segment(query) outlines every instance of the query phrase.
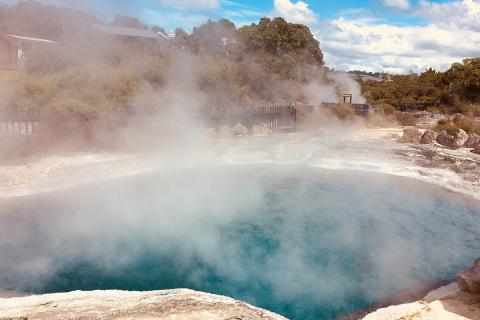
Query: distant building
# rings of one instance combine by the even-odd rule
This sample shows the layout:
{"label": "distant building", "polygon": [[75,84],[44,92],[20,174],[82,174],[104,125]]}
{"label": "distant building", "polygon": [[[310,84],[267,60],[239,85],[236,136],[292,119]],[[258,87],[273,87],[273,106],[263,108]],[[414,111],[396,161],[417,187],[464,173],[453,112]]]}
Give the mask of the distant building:
{"label": "distant building", "polygon": [[230,46],[231,45],[235,45],[237,42],[237,40],[233,38],[226,37],[222,37],[221,40],[224,47]]}
{"label": "distant building", "polygon": [[8,36],[0,34],[0,70],[14,70],[17,68],[18,54],[16,41]]}
{"label": "distant building", "polygon": [[358,75],[355,75],[363,81],[368,81],[385,82],[389,82],[393,81],[391,78],[391,76],[387,74],[383,75],[373,75],[362,74]]}
{"label": "distant building", "polygon": [[93,33],[99,32],[103,34],[112,36],[121,37],[152,39],[158,40],[165,39],[169,39],[169,36],[161,32],[155,32],[151,30],[147,29],[143,29],[123,27],[107,25],[97,24],[85,24],[84,27],[84,31],[95,32]]}
{"label": "distant building", "polygon": [[50,40],[37,38],[27,37],[15,35],[4,35],[0,34],[0,70],[20,70],[25,66],[26,57],[31,47],[37,45],[54,45],[58,43]]}

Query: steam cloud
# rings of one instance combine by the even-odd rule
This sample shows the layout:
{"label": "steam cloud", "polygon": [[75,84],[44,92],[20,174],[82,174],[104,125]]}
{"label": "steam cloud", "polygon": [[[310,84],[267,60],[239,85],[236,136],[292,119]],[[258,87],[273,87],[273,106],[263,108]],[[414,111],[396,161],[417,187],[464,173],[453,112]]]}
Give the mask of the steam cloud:
{"label": "steam cloud", "polygon": [[[42,290],[46,284],[55,282],[58,273],[84,262],[111,276],[150,254],[172,260],[179,274],[184,273],[186,282],[200,287],[205,282],[210,270],[237,285],[267,286],[277,301],[292,306],[307,298],[314,303],[328,303],[344,311],[343,301],[352,295],[365,296],[365,304],[421,278],[449,277],[472,259],[479,246],[466,244],[479,243],[474,234],[480,227],[470,208],[455,207],[458,211],[444,209],[447,204],[418,190],[395,188],[401,196],[384,192],[382,178],[365,178],[363,185],[352,185],[352,181],[335,176],[306,174],[294,166],[277,168],[255,167],[253,172],[216,167],[210,156],[217,152],[218,144],[208,139],[205,122],[198,115],[210,107],[213,100],[228,104],[240,104],[239,98],[231,95],[219,84],[213,95],[202,90],[200,84],[208,72],[203,68],[201,59],[185,52],[168,52],[168,65],[158,68],[164,71],[158,82],[164,84],[159,88],[141,80],[131,107],[138,112],[121,130],[109,130],[108,121],[94,122],[89,132],[107,144],[118,144],[149,151],[153,154],[149,160],[156,170],[154,175],[136,180],[113,181],[57,193],[3,201],[0,205],[0,287],[19,290]],[[148,73],[147,64],[135,58],[135,50],[125,45],[119,51],[116,43],[103,39],[103,45],[92,50],[88,45],[90,39],[80,36],[72,44],[55,53],[74,66],[83,66],[86,75],[71,74],[70,82],[65,82],[65,92],[54,92],[59,102],[75,98],[79,87],[92,96],[98,95],[95,87],[88,87],[88,82],[101,83],[101,78],[112,71],[102,58],[106,54],[131,55],[131,59],[123,60],[113,77],[121,80],[133,70],[142,76]],[[305,96],[306,103],[337,102],[343,93],[353,93],[355,102],[364,103],[358,84],[347,75],[323,71],[299,89],[286,80],[258,84],[271,91],[273,99],[281,99],[286,90],[296,91],[289,96]],[[244,233],[235,231],[240,225],[250,232],[258,226],[257,236],[265,238],[275,250],[266,255],[262,248],[245,246]],[[248,291],[232,287],[229,292],[254,303],[265,301],[249,295]],[[333,141],[322,140],[316,152],[328,152],[343,139],[338,138]],[[280,213],[272,217],[261,214],[266,202]],[[362,273],[373,273],[377,282],[372,284],[362,278]],[[435,250],[440,238],[449,246]],[[337,247],[350,253],[350,257],[337,254]],[[298,148],[307,153],[309,146],[299,143]],[[314,224],[320,214],[324,224]],[[355,258],[358,254],[364,258],[364,265]],[[264,142],[265,149],[277,138]],[[269,177],[272,169],[280,179]],[[334,124],[330,129],[345,132]],[[377,239],[365,238],[368,233],[375,235]],[[351,156],[349,149],[339,156]],[[309,224],[319,229],[308,231]],[[252,62],[252,73],[258,71]],[[465,230],[460,238],[458,228]],[[62,77],[50,81],[65,81]],[[316,250],[327,255],[316,255]],[[420,274],[426,268],[430,273]],[[159,264],[172,262],[159,260]],[[430,265],[423,262],[426,256]],[[373,286],[379,290],[368,291]],[[426,230],[431,237],[425,238]],[[320,191],[325,192],[319,200]]]}
{"label": "steam cloud", "polygon": [[[221,290],[225,293],[263,306],[274,306],[277,310],[305,320],[309,312],[329,309],[346,312],[349,299],[358,307],[386,296],[419,280],[442,280],[453,276],[462,267],[469,264],[478,249],[476,231],[480,225],[478,210],[452,199],[450,204],[437,198],[439,190],[426,190],[424,184],[365,174],[315,172],[298,166],[210,167],[185,168],[163,162],[159,172],[148,176],[99,183],[66,191],[3,202],[0,220],[0,286],[18,290],[74,289],[65,280],[85,277],[78,285],[83,288],[113,285],[97,275],[113,280],[121,276],[121,281],[113,284],[128,288],[158,289],[156,279],[162,279],[163,284],[186,286],[208,290]],[[212,273],[227,284],[210,288]],[[446,245],[437,250],[439,236]],[[308,304],[304,309],[298,307],[302,300]],[[145,271],[144,263],[152,267]],[[368,184],[354,183],[367,180]],[[293,312],[287,308],[296,305]]]}

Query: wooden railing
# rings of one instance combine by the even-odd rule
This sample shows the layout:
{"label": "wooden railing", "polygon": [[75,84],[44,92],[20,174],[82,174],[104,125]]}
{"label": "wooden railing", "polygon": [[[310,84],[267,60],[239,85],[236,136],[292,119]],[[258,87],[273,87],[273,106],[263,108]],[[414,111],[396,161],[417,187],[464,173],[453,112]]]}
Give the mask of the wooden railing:
{"label": "wooden railing", "polygon": [[395,108],[400,111],[425,111],[428,107],[432,106],[432,104],[424,103],[406,103],[402,104],[399,104],[395,105]]}
{"label": "wooden railing", "polygon": [[289,105],[277,106],[263,106],[241,107],[233,107],[215,108],[211,110],[210,119],[216,127],[220,127],[223,125],[227,125],[232,126],[238,123],[250,128],[254,125],[266,124],[268,128],[274,131],[291,131],[296,129],[297,112],[296,107]]}
{"label": "wooden railing", "polygon": [[29,136],[35,134],[38,130],[40,122],[40,118],[39,113],[35,111],[27,110],[28,111],[16,112],[8,112],[0,113],[0,135],[6,135],[4,134],[14,135]]}
{"label": "wooden railing", "polygon": [[[369,104],[361,104],[347,103],[346,105],[350,106],[354,111],[356,115],[363,116],[368,116],[369,113],[373,106]],[[339,104],[335,103],[327,103],[323,102],[325,103],[321,103],[320,107],[323,108],[333,108],[337,106]]]}

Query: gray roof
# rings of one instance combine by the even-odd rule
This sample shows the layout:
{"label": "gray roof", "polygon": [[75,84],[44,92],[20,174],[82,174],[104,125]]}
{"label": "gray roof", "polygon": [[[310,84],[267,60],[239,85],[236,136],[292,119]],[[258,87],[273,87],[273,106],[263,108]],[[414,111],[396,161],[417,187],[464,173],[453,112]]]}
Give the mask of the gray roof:
{"label": "gray roof", "polygon": [[158,39],[163,37],[168,39],[168,37],[161,33],[156,33],[151,30],[145,29],[141,29],[122,27],[106,25],[96,24],[88,24],[87,26],[95,30],[106,34],[118,36],[122,36],[153,39]]}
{"label": "gray roof", "polygon": [[9,35],[7,36],[18,40],[24,42],[39,44],[57,44],[57,42],[45,39],[35,38],[31,37],[27,37],[14,35]]}

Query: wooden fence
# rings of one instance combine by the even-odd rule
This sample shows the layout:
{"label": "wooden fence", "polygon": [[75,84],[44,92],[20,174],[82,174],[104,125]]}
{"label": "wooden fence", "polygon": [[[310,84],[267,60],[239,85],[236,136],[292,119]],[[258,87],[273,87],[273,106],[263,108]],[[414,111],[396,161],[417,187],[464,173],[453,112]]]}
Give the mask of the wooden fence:
{"label": "wooden fence", "polygon": [[29,136],[34,134],[38,131],[39,127],[40,119],[38,112],[30,111],[23,111],[25,112],[5,113],[0,113],[0,135],[10,135]]}
{"label": "wooden fence", "polygon": [[265,125],[273,131],[296,131],[297,109],[293,106],[289,105],[287,106],[265,106],[243,107],[233,107],[215,108],[211,111],[210,118],[214,126],[218,128],[224,125],[233,126],[238,123],[250,128],[255,125],[267,124]]}
{"label": "wooden fence", "polygon": [[[367,117],[373,107],[372,105],[368,104],[363,104],[345,103],[353,109],[355,114],[361,116]],[[321,103],[320,107],[325,108],[334,108],[339,104],[335,103],[327,103],[323,102],[325,103]]]}
{"label": "wooden fence", "polygon": [[406,103],[402,104],[398,104],[394,106],[397,110],[405,112],[406,111],[425,111],[428,107],[432,106],[432,104],[424,103]]}

